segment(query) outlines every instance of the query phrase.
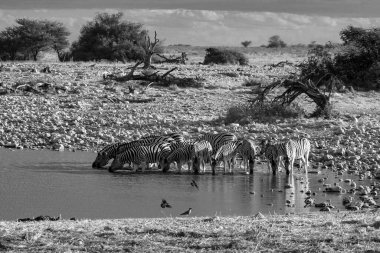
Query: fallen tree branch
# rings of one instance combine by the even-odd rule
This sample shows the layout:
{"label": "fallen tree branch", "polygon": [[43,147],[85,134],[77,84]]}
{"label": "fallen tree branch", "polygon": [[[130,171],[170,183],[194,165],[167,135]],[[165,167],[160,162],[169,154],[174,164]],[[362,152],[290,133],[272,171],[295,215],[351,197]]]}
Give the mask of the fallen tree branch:
{"label": "fallen tree branch", "polygon": [[148,98],[144,99],[126,99],[124,100],[130,103],[146,103],[155,101],[155,98]]}

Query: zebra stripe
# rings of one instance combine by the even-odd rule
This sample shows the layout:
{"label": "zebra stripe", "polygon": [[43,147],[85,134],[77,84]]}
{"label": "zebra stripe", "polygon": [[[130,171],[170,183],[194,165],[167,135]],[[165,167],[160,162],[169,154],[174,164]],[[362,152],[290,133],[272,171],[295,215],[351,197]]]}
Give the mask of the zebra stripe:
{"label": "zebra stripe", "polygon": [[188,144],[178,148],[169,154],[165,160],[164,158],[163,168],[163,172],[167,172],[170,168],[170,164],[174,162],[178,163],[177,164],[178,171],[179,173],[181,172],[182,164],[187,162],[188,166],[188,170],[190,171],[192,167],[192,154],[193,146],[192,144]]}
{"label": "zebra stripe", "polygon": [[[268,141],[262,141],[262,147],[261,154],[264,153],[269,162],[267,167],[270,168],[269,163],[272,167],[273,174],[275,174],[278,169],[282,156],[285,160],[285,167],[287,174],[293,173],[294,161],[297,159],[301,159],[305,166],[305,170],[307,174],[308,160],[310,150],[311,144],[310,146],[310,142],[307,138],[303,138],[295,141],[294,140],[290,140],[286,142],[276,144],[272,144]],[[288,168],[290,164],[290,169]]]}
{"label": "zebra stripe", "polygon": [[217,161],[222,160],[224,163],[224,173],[226,173],[227,167],[228,165],[229,169],[229,172],[232,173],[237,153],[241,151],[240,150],[242,145],[242,141],[232,141],[221,146],[216,153],[212,158],[212,162],[211,164],[213,176],[215,173],[215,168],[217,164]]}
{"label": "zebra stripe", "polygon": [[228,143],[229,142],[236,141],[237,139],[237,138],[234,134],[228,133],[209,134],[211,133],[207,134],[205,134],[197,141],[205,140],[209,142],[210,142],[211,145],[213,150],[213,154],[215,154],[220,147],[224,144]]}
{"label": "zebra stripe", "polygon": [[[165,144],[158,144],[147,146],[138,146],[132,147],[117,155],[113,161],[109,169],[110,172],[114,172],[114,171],[122,168],[125,163],[132,163],[136,165],[139,165],[145,161],[146,165],[142,167],[143,172],[148,165],[148,163],[154,163],[158,162],[161,163],[169,154],[171,150],[169,144],[163,143]],[[137,166],[135,170],[137,170]]]}
{"label": "zebra stripe", "polygon": [[287,149],[287,156],[288,158],[285,163],[285,167],[288,168],[286,173],[289,173],[289,162],[290,164],[290,172],[293,173],[294,161],[297,159],[301,159],[303,163],[305,168],[305,172],[307,173],[307,169],[309,164],[308,160],[311,147],[310,141],[306,138],[302,138],[300,139],[295,141],[291,140],[290,141],[286,143]]}
{"label": "zebra stripe", "polygon": [[92,168],[100,168],[106,165],[107,165],[108,161],[116,156],[117,151],[120,146],[125,144],[126,143],[119,142],[118,143],[110,144],[106,146],[98,152],[97,156],[95,160],[92,165]]}
{"label": "zebra stripe", "polygon": [[255,158],[257,154],[257,147],[253,140],[249,139],[244,139],[239,153],[242,156],[243,160],[245,173],[246,172],[247,172],[249,166],[250,168],[250,172],[252,175],[254,167],[255,163]]}
{"label": "zebra stripe", "polygon": [[204,174],[205,170],[205,162],[210,162],[213,149],[210,142],[206,140],[202,140],[194,143],[192,151],[192,158],[194,161],[194,170],[196,174],[200,171],[200,170],[202,166],[202,171]]}

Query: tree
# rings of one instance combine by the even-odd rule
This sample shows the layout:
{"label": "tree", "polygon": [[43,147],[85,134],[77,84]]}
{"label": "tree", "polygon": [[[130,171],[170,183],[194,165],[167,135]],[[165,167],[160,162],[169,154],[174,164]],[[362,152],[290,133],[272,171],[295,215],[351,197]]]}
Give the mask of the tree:
{"label": "tree", "polygon": [[253,42],[250,41],[245,41],[241,42],[242,45],[246,48]]}
{"label": "tree", "polygon": [[38,54],[42,51],[53,49],[58,50],[62,50],[69,45],[67,38],[69,33],[62,23],[45,20],[35,20],[22,18],[16,20],[17,25],[12,27],[8,27],[0,33],[0,44],[4,51],[8,52],[6,58],[14,61],[19,53],[24,59],[28,59],[32,57],[33,60],[37,60]]}
{"label": "tree", "polygon": [[280,36],[276,35],[269,37],[268,46],[266,47],[271,48],[277,48],[282,47],[280,48],[286,47],[286,43],[282,40],[281,40]]}
{"label": "tree", "polygon": [[73,43],[71,49],[74,60],[99,60],[104,59],[113,61],[118,60],[124,62],[128,60],[139,60],[143,59],[145,53],[142,47],[143,42],[147,33],[146,31],[142,29],[143,25],[139,23],[134,23],[122,20],[123,16],[123,13],[119,12],[115,14],[100,13],[95,16],[94,20],[87,23],[81,29],[78,41]]}
{"label": "tree", "polygon": [[157,49],[158,44],[160,41],[161,40],[157,39],[157,35],[156,30],[154,36],[154,41],[151,41],[149,35],[145,35],[145,40],[143,46],[142,44],[142,49],[143,47],[145,53],[144,60],[144,69],[149,68],[151,65],[151,59],[154,54],[160,52]]}
{"label": "tree", "polygon": [[20,35],[16,28],[14,27],[8,27],[3,31],[1,31],[0,36],[0,58],[3,60],[12,60],[12,61],[16,59],[17,53],[21,51],[21,42]]}
{"label": "tree", "polygon": [[60,61],[65,61],[68,54],[68,52],[64,49],[68,48],[69,44],[68,37],[70,34],[66,27],[61,23],[57,22],[48,22],[50,23],[46,23],[46,27],[48,34],[52,35],[51,47],[57,54],[58,57]]}

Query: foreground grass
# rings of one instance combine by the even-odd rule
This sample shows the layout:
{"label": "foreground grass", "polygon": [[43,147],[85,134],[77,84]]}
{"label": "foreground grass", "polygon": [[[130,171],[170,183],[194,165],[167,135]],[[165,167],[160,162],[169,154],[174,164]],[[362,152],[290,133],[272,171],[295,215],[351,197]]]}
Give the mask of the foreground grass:
{"label": "foreground grass", "polygon": [[357,213],[313,213],[301,215],[273,215],[263,216],[259,214],[254,216],[240,217],[210,217],[143,219],[62,221],[50,221],[25,223],[9,222],[0,222],[0,251],[29,252],[162,252],[191,252],[208,251],[231,252],[327,252],[378,252],[380,245],[379,212],[372,211]]}

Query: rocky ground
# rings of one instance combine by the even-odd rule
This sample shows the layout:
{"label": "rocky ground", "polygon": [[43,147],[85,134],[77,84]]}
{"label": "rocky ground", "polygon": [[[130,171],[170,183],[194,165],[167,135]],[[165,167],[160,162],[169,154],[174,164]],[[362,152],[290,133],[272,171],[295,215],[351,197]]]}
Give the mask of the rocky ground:
{"label": "rocky ground", "polygon": [[[0,146],[19,148],[67,150],[98,150],[107,144],[118,141],[130,141],[145,135],[173,132],[180,132],[188,138],[194,138],[205,132],[217,132],[230,131],[240,137],[249,136],[256,138],[276,137],[281,140],[305,135],[311,139],[313,146],[312,158],[314,168],[330,167],[339,170],[353,170],[359,173],[370,173],[373,177],[380,169],[380,145],[378,137],[380,133],[380,100],[377,92],[362,92],[335,94],[333,98],[335,108],[341,115],[333,120],[315,119],[300,119],[278,120],[273,123],[260,123],[248,119],[248,124],[223,124],[228,109],[232,106],[245,104],[255,96],[252,87],[243,86],[244,81],[252,79],[264,84],[296,72],[292,65],[275,68],[259,63],[248,66],[206,66],[197,64],[181,65],[172,74],[179,77],[201,78],[205,80],[202,88],[180,88],[176,85],[166,87],[146,86],[145,82],[137,81],[119,82],[103,79],[103,74],[107,72],[122,76],[129,71],[126,65],[101,63],[23,63],[3,63],[0,74],[1,85],[0,90]],[[156,65],[156,71],[166,72],[175,65]],[[148,98],[155,100],[148,103],[133,103],[137,100]],[[40,71],[48,65],[52,73],[44,73]],[[136,88],[134,95],[129,93],[129,85]],[[300,101],[305,108],[311,110],[310,104]],[[143,71],[139,68],[136,73]]]}

